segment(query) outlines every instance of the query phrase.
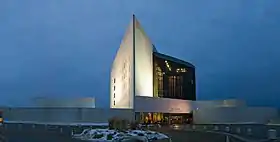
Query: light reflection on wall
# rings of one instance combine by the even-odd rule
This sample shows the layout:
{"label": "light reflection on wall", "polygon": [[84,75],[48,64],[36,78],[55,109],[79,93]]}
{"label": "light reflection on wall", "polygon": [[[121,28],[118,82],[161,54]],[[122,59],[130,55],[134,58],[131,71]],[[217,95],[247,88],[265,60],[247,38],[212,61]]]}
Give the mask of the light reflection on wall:
{"label": "light reflection on wall", "polygon": [[135,24],[135,55],[135,78],[136,96],[140,96],[153,97],[153,46],[152,44],[141,27],[139,22],[136,19]]}

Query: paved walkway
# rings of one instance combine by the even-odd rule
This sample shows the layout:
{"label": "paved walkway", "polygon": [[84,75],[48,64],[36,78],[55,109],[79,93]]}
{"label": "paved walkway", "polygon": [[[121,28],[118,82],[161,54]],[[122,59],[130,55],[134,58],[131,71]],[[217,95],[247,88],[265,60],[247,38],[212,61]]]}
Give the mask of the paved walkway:
{"label": "paved walkway", "polygon": [[158,130],[158,131],[163,133],[169,136],[172,140],[172,142],[225,142],[226,138],[225,136],[218,134],[214,134],[202,132],[187,131],[179,130],[163,129]]}

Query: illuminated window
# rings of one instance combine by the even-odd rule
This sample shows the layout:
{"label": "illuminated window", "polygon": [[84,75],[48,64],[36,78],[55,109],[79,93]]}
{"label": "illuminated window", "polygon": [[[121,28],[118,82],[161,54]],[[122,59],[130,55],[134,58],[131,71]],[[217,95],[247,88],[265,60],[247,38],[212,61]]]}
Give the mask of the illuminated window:
{"label": "illuminated window", "polygon": [[179,72],[186,72],[186,69],[184,68],[177,68],[176,70],[177,74]]}
{"label": "illuminated window", "polygon": [[169,71],[171,71],[171,68],[168,62],[166,60],[165,63]]}

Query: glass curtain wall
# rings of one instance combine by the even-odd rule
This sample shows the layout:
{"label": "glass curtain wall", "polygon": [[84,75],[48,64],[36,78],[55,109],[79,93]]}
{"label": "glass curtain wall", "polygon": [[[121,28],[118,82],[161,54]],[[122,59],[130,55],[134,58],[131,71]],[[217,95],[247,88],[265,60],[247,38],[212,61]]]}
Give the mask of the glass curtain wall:
{"label": "glass curtain wall", "polygon": [[194,68],[192,68],[184,64],[181,64],[174,61],[169,60],[159,57],[154,54],[153,59],[154,63],[154,73],[153,71],[154,76],[153,80],[154,90],[154,97],[171,98],[177,99],[192,100],[196,100],[195,87],[195,73]]}

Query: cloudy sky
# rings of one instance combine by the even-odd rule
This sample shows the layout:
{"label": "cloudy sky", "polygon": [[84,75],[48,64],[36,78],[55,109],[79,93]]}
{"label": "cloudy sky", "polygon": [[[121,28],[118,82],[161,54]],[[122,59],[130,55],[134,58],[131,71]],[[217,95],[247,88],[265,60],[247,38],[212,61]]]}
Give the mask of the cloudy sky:
{"label": "cloudy sky", "polygon": [[197,95],[200,100],[222,99],[231,98],[245,99],[251,105],[280,106],[280,51],[280,0],[254,0],[249,1],[239,0],[179,0],[175,1],[151,0],[49,0],[42,1],[36,0],[2,0],[0,6],[0,105],[25,105],[30,103],[29,98],[43,96],[76,97],[92,96],[97,98],[97,107],[109,107],[109,81],[110,67],[125,31],[134,13],[159,51],[185,60],[195,64],[197,71]]}

